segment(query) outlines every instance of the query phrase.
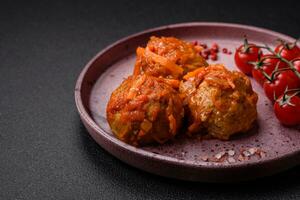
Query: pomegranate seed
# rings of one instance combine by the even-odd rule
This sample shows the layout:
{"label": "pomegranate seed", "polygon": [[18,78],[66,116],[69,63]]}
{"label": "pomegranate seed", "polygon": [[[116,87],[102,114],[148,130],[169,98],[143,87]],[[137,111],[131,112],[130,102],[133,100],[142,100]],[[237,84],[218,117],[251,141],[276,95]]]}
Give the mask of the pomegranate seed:
{"label": "pomegranate seed", "polygon": [[230,51],[227,53],[230,55],[233,53]]}
{"label": "pomegranate seed", "polygon": [[216,61],[218,58],[217,54],[211,54],[210,57],[211,60]]}
{"label": "pomegranate seed", "polygon": [[194,41],[193,45],[196,45],[194,46],[198,45],[198,41]]}
{"label": "pomegranate seed", "polygon": [[215,54],[219,52],[214,49],[210,49],[210,54]]}
{"label": "pomegranate seed", "polygon": [[200,47],[201,45],[205,50],[207,47],[208,46],[204,43],[200,43]]}
{"label": "pomegranate seed", "polygon": [[226,54],[228,53],[228,49],[227,48],[223,48],[222,51],[225,55]]}
{"label": "pomegranate seed", "polygon": [[214,43],[213,43],[211,47],[211,51],[212,49],[213,51],[218,52],[219,48],[218,44]]}
{"label": "pomegranate seed", "polygon": [[205,53],[208,55],[212,54],[210,53],[212,52],[208,49],[205,49],[207,50],[204,50],[204,54]]}
{"label": "pomegranate seed", "polygon": [[207,60],[209,56],[210,55],[205,52],[202,52],[202,57]]}

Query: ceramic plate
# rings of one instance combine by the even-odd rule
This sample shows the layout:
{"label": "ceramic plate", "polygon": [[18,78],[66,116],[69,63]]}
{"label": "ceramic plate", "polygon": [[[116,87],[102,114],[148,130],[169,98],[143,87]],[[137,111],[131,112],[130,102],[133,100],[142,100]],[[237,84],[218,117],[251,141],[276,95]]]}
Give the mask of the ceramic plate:
{"label": "ceramic plate", "polygon": [[[163,176],[186,180],[216,182],[227,182],[247,180],[276,173],[294,166],[300,164],[300,134],[299,127],[289,128],[280,125],[273,113],[272,104],[265,96],[261,87],[251,78],[253,89],[259,94],[259,100],[257,105],[258,113],[258,120],[254,127],[246,134],[240,134],[227,141],[222,141],[214,139],[208,140],[201,140],[197,138],[189,138],[181,134],[172,142],[161,145],[154,145],[137,148],[124,143],[113,136],[106,120],[106,106],[112,92],[124,79],[132,73],[135,60],[135,49],[139,46],[145,46],[150,36],[173,36],[188,41],[199,41],[210,45],[215,42],[219,44],[220,48],[226,48],[234,53],[235,49],[243,42],[243,36],[247,35],[249,40],[257,44],[266,44],[273,47],[277,44],[276,39],[280,38],[290,42],[295,41],[291,37],[272,31],[255,27],[242,25],[221,23],[183,23],[155,28],[126,37],[109,46],[96,55],[84,68],[77,81],[75,91],[76,104],[83,123],[96,142],[114,156],[134,167]],[[230,70],[237,70],[234,62],[233,55],[219,53],[219,59],[215,62],[224,63]]]}

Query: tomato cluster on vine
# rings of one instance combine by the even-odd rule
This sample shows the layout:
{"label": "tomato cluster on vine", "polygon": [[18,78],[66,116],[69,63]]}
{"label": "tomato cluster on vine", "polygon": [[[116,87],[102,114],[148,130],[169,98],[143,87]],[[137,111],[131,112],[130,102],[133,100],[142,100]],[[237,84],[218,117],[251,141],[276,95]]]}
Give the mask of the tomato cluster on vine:
{"label": "tomato cluster on vine", "polygon": [[274,111],[276,116],[281,123],[285,125],[300,125],[300,49],[297,45],[297,40],[293,43],[289,43],[282,40],[277,40],[280,42],[274,50],[267,46],[260,46],[253,43],[248,43],[248,41],[245,37],[244,43],[236,51],[234,57],[237,67],[244,73],[254,78],[263,88],[266,95],[274,104]]}

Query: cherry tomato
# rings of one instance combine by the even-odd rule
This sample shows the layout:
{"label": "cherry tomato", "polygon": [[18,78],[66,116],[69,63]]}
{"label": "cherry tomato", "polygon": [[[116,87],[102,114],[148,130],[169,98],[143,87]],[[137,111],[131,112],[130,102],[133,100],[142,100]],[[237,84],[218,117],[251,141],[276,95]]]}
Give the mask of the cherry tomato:
{"label": "cherry tomato", "polygon": [[282,124],[290,126],[300,124],[300,97],[286,94],[279,97],[277,101],[275,102],[274,107],[274,111],[277,118]]}
{"label": "cherry tomato", "polygon": [[291,60],[292,60],[297,57],[300,56],[300,48],[296,45],[293,46],[293,44],[291,43],[286,44],[293,47],[292,48],[288,47],[287,49],[286,45],[280,44],[275,48],[275,52],[278,53],[281,51],[280,55],[284,58],[290,61]]}
{"label": "cherry tomato", "polygon": [[252,71],[252,75],[255,80],[262,85],[265,81],[266,79],[262,72],[260,71],[263,70],[267,75],[271,75],[273,71],[274,71],[276,67],[278,62],[280,62],[278,69],[281,68],[283,68],[285,65],[286,64],[280,61],[271,54],[268,54],[261,57],[262,62],[260,68],[261,69],[253,68]]}
{"label": "cherry tomato", "polygon": [[299,73],[300,71],[300,56],[299,58],[295,58],[293,62],[292,62],[294,66],[297,70]]}
{"label": "cherry tomato", "polygon": [[273,81],[270,82],[269,80],[264,82],[263,86],[266,96],[272,101],[274,101],[274,98],[277,98],[283,94],[287,87],[289,89],[294,89],[298,88],[299,84],[298,83],[298,78],[294,73],[293,71],[289,70],[288,71],[278,72],[280,73],[276,75]]}
{"label": "cherry tomato", "polygon": [[[294,58],[296,59],[292,62],[297,71],[300,73],[300,57],[298,58]],[[300,88],[300,80],[298,77],[298,83]]]}
{"label": "cherry tomato", "polygon": [[236,50],[234,58],[237,66],[242,72],[250,76],[253,68],[253,65],[248,62],[255,62],[257,61],[259,56],[261,53],[260,49],[254,44],[249,44],[248,43],[249,47],[247,51],[245,51],[245,45],[242,45]]}

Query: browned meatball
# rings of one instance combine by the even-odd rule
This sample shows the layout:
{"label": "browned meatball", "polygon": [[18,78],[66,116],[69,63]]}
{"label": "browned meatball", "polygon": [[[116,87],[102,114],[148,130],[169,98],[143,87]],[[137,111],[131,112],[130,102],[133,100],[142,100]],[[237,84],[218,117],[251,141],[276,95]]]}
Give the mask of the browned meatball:
{"label": "browned meatball", "polygon": [[167,78],[180,79],[183,75],[200,67],[203,67],[208,65],[205,60],[199,54],[201,47],[183,41],[173,37],[160,37],[162,38],[152,36],[147,44],[146,48],[137,47],[137,58],[134,71],[135,75],[144,73],[150,75],[157,77],[161,76]]}
{"label": "browned meatball", "polygon": [[257,117],[256,105],[258,98],[257,94],[252,89],[251,83],[247,76],[237,71],[230,71],[221,65],[212,65],[189,73],[183,78],[187,81],[183,81],[180,85],[180,91],[185,97],[184,103],[186,104],[188,109],[190,122],[188,129],[190,134],[205,130],[213,137],[226,140],[232,135],[239,132],[245,132],[250,129],[251,126]]}
{"label": "browned meatball", "polygon": [[163,143],[173,138],[177,133],[180,127],[184,112],[182,101],[175,89],[171,85],[171,83],[162,78],[158,78],[146,75],[139,75],[137,76],[130,76],[113,92],[107,106],[107,119],[112,130],[116,137],[125,142],[136,146],[155,142],[159,143]]}

